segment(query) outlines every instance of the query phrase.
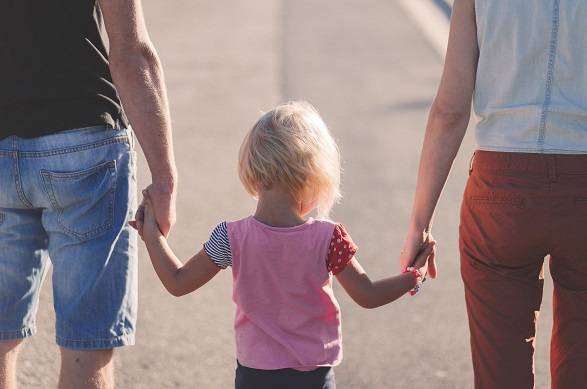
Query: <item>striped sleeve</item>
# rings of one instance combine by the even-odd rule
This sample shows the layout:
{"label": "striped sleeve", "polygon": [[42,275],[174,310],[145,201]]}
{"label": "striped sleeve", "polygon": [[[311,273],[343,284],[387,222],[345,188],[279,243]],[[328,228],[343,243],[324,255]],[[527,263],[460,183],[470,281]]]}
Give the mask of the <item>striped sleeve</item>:
{"label": "striped sleeve", "polygon": [[222,222],[215,227],[209,239],[204,245],[204,250],[215,264],[221,268],[224,269],[232,265],[232,257],[226,222]]}

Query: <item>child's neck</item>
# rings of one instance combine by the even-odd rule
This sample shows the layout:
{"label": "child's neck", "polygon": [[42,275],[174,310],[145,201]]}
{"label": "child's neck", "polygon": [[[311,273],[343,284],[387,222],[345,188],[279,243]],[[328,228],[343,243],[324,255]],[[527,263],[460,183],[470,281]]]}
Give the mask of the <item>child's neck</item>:
{"label": "child's neck", "polygon": [[278,189],[273,189],[269,190],[264,190],[260,192],[256,210],[254,217],[259,221],[270,226],[279,227],[293,227],[305,223],[307,219],[305,215],[301,215],[290,195],[288,193]]}

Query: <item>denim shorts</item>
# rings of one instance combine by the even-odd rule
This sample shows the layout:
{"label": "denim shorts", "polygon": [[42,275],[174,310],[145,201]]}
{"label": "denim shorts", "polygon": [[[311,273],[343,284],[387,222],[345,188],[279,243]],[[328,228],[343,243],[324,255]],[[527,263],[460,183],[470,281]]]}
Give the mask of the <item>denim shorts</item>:
{"label": "denim shorts", "polygon": [[136,160],[132,132],[128,129],[115,129],[100,126],[67,131],[31,139],[25,139],[12,136],[0,140],[0,340],[22,339],[35,334],[35,320],[41,286],[49,264],[53,265],[52,281],[56,324],[56,342],[62,347],[74,349],[105,349],[133,344],[137,311],[137,233],[127,225],[136,207]]}

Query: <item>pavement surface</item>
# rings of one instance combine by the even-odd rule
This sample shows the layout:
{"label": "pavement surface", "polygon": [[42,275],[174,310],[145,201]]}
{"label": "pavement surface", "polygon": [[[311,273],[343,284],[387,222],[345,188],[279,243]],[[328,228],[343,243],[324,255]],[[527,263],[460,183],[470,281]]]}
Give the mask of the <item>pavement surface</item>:
{"label": "pavement surface", "polygon": [[[186,259],[199,249],[217,222],[245,217],[254,211],[254,203],[241,187],[236,173],[237,151],[244,133],[261,112],[287,99],[307,99],[319,109],[340,145],[344,161],[343,200],[331,217],[345,224],[360,248],[358,257],[373,279],[397,273],[399,254],[408,220],[426,115],[441,74],[441,59],[397,2],[385,0],[368,0],[360,3],[353,0],[235,0],[230,2],[197,0],[177,0],[170,2],[143,0],[147,21],[165,68],[173,116],[176,152],[180,176],[177,223],[170,240],[179,257]],[[474,144],[469,133],[457,159],[437,213],[434,231],[439,243],[440,279],[426,284],[422,293],[414,298],[409,297],[371,312],[355,305],[337,285],[336,290],[343,311],[344,361],[336,370],[338,386],[343,389],[424,388],[472,388],[472,375],[462,283],[459,275],[457,234],[460,201]],[[117,388],[139,389],[190,388],[233,388],[235,361],[232,325],[234,310],[231,300],[231,272],[224,271],[200,291],[179,299],[167,294],[157,279],[142,248],[140,266],[140,318],[136,346],[117,351]],[[38,316],[39,334],[26,343],[20,358],[19,380],[21,389],[55,388],[60,360],[53,339],[53,319],[50,282],[46,282]],[[551,323],[550,293],[551,281],[547,278],[536,360],[537,388],[548,388],[548,333]],[[140,181],[143,186],[149,181],[143,159]]]}

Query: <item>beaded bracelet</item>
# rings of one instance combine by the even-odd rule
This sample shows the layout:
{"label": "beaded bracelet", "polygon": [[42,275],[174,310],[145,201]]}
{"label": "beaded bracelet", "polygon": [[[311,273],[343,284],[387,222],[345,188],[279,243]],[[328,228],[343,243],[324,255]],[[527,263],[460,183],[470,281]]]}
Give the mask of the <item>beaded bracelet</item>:
{"label": "beaded bracelet", "polygon": [[416,280],[416,284],[409,292],[411,296],[413,296],[418,293],[423,282],[423,278],[422,274],[419,270],[419,269],[412,267],[408,267],[401,273],[412,273],[414,276]]}

